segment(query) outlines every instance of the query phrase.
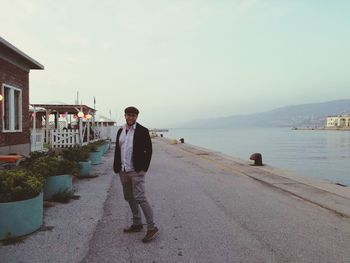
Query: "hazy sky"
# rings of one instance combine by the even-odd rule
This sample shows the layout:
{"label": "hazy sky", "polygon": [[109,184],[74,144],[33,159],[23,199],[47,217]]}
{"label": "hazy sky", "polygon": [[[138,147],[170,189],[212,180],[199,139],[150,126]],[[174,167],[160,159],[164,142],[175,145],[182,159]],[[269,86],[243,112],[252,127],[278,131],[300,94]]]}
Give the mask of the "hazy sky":
{"label": "hazy sky", "polygon": [[93,105],[93,96],[96,96],[98,112],[107,116],[112,110],[112,117],[122,121],[123,109],[129,105],[134,105],[140,109],[139,121],[150,127],[174,127],[178,123],[193,119],[259,112],[287,105],[326,101],[350,97],[350,1],[300,0],[147,0],[94,1],[88,0],[0,0],[1,11],[0,22],[0,35],[8,41],[44,65],[45,71],[32,71],[30,75],[30,99],[33,104],[54,101],[74,103],[78,89],[84,104]]}

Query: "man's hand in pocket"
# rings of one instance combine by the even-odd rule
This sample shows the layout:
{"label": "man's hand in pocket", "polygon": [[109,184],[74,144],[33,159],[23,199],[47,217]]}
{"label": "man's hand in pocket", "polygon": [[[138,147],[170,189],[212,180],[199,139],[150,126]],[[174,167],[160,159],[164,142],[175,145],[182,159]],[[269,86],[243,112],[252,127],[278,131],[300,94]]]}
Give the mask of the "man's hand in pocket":
{"label": "man's hand in pocket", "polygon": [[140,176],[144,176],[146,173],[146,172],[142,170],[138,173]]}

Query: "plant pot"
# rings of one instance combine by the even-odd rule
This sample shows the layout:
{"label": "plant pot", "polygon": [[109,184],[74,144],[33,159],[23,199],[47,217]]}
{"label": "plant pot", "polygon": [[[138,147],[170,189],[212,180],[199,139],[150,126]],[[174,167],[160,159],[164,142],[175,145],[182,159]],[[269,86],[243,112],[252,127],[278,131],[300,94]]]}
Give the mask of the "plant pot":
{"label": "plant pot", "polygon": [[89,160],[90,161],[79,162],[79,172],[78,177],[90,177],[91,165],[91,161]]}
{"label": "plant pot", "polygon": [[0,203],[0,240],[3,240],[10,237],[10,238],[22,236],[31,233],[35,231],[41,227],[43,223],[43,193],[40,193],[39,195],[31,199],[19,201],[3,203]]}
{"label": "plant pot", "polygon": [[53,195],[66,191],[71,192],[72,190],[72,176],[70,175],[59,175],[57,176],[49,176],[46,180],[44,186],[44,200],[49,200],[51,199]]}
{"label": "plant pot", "polygon": [[108,147],[108,143],[105,143],[104,146],[104,154],[106,154],[108,152],[109,148]]}
{"label": "plant pot", "polygon": [[89,158],[90,160],[92,165],[96,165],[101,163],[102,153],[101,151],[93,151],[95,152],[90,152],[90,158]]}
{"label": "plant pot", "polygon": [[100,146],[102,151],[102,155],[105,155],[106,151],[106,149],[105,144],[104,144]]}
{"label": "plant pot", "polygon": [[97,150],[101,152],[101,155],[104,155],[105,153],[105,148],[104,144],[99,146],[98,146]]}
{"label": "plant pot", "polygon": [[107,150],[108,152],[111,148],[111,140],[108,140],[106,144],[107,144]]}

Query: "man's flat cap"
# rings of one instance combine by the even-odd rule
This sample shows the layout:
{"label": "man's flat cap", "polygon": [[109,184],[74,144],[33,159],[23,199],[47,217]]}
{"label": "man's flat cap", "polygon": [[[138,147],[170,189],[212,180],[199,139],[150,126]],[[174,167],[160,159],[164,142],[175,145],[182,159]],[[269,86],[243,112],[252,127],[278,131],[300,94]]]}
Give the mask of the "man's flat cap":
{"label": "man's flat cap", "polygon": [[124,112],[126,113],[130,113],[139,114],[139,110],[135,107],[132,106],[125,108]]}

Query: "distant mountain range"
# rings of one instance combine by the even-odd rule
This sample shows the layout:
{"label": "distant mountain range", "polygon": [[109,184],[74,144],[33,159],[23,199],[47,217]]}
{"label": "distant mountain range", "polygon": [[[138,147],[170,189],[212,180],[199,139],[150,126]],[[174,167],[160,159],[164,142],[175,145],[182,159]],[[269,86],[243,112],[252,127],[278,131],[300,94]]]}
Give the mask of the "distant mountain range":
{"label": "distant mountain range", "polygon": [[234,127],[316,127],[314,126],[322,127],[326,125],[326,116],[350,113],[350,99],[346,100],[339,100],[320,103],[303,104],[299,105],[293,105],[275,109],[270,111],[246,115],[235,115],[226,117],[197,120],[186,124],[185,126],[189,128],[198,128],[219,127],[223,128]]}

